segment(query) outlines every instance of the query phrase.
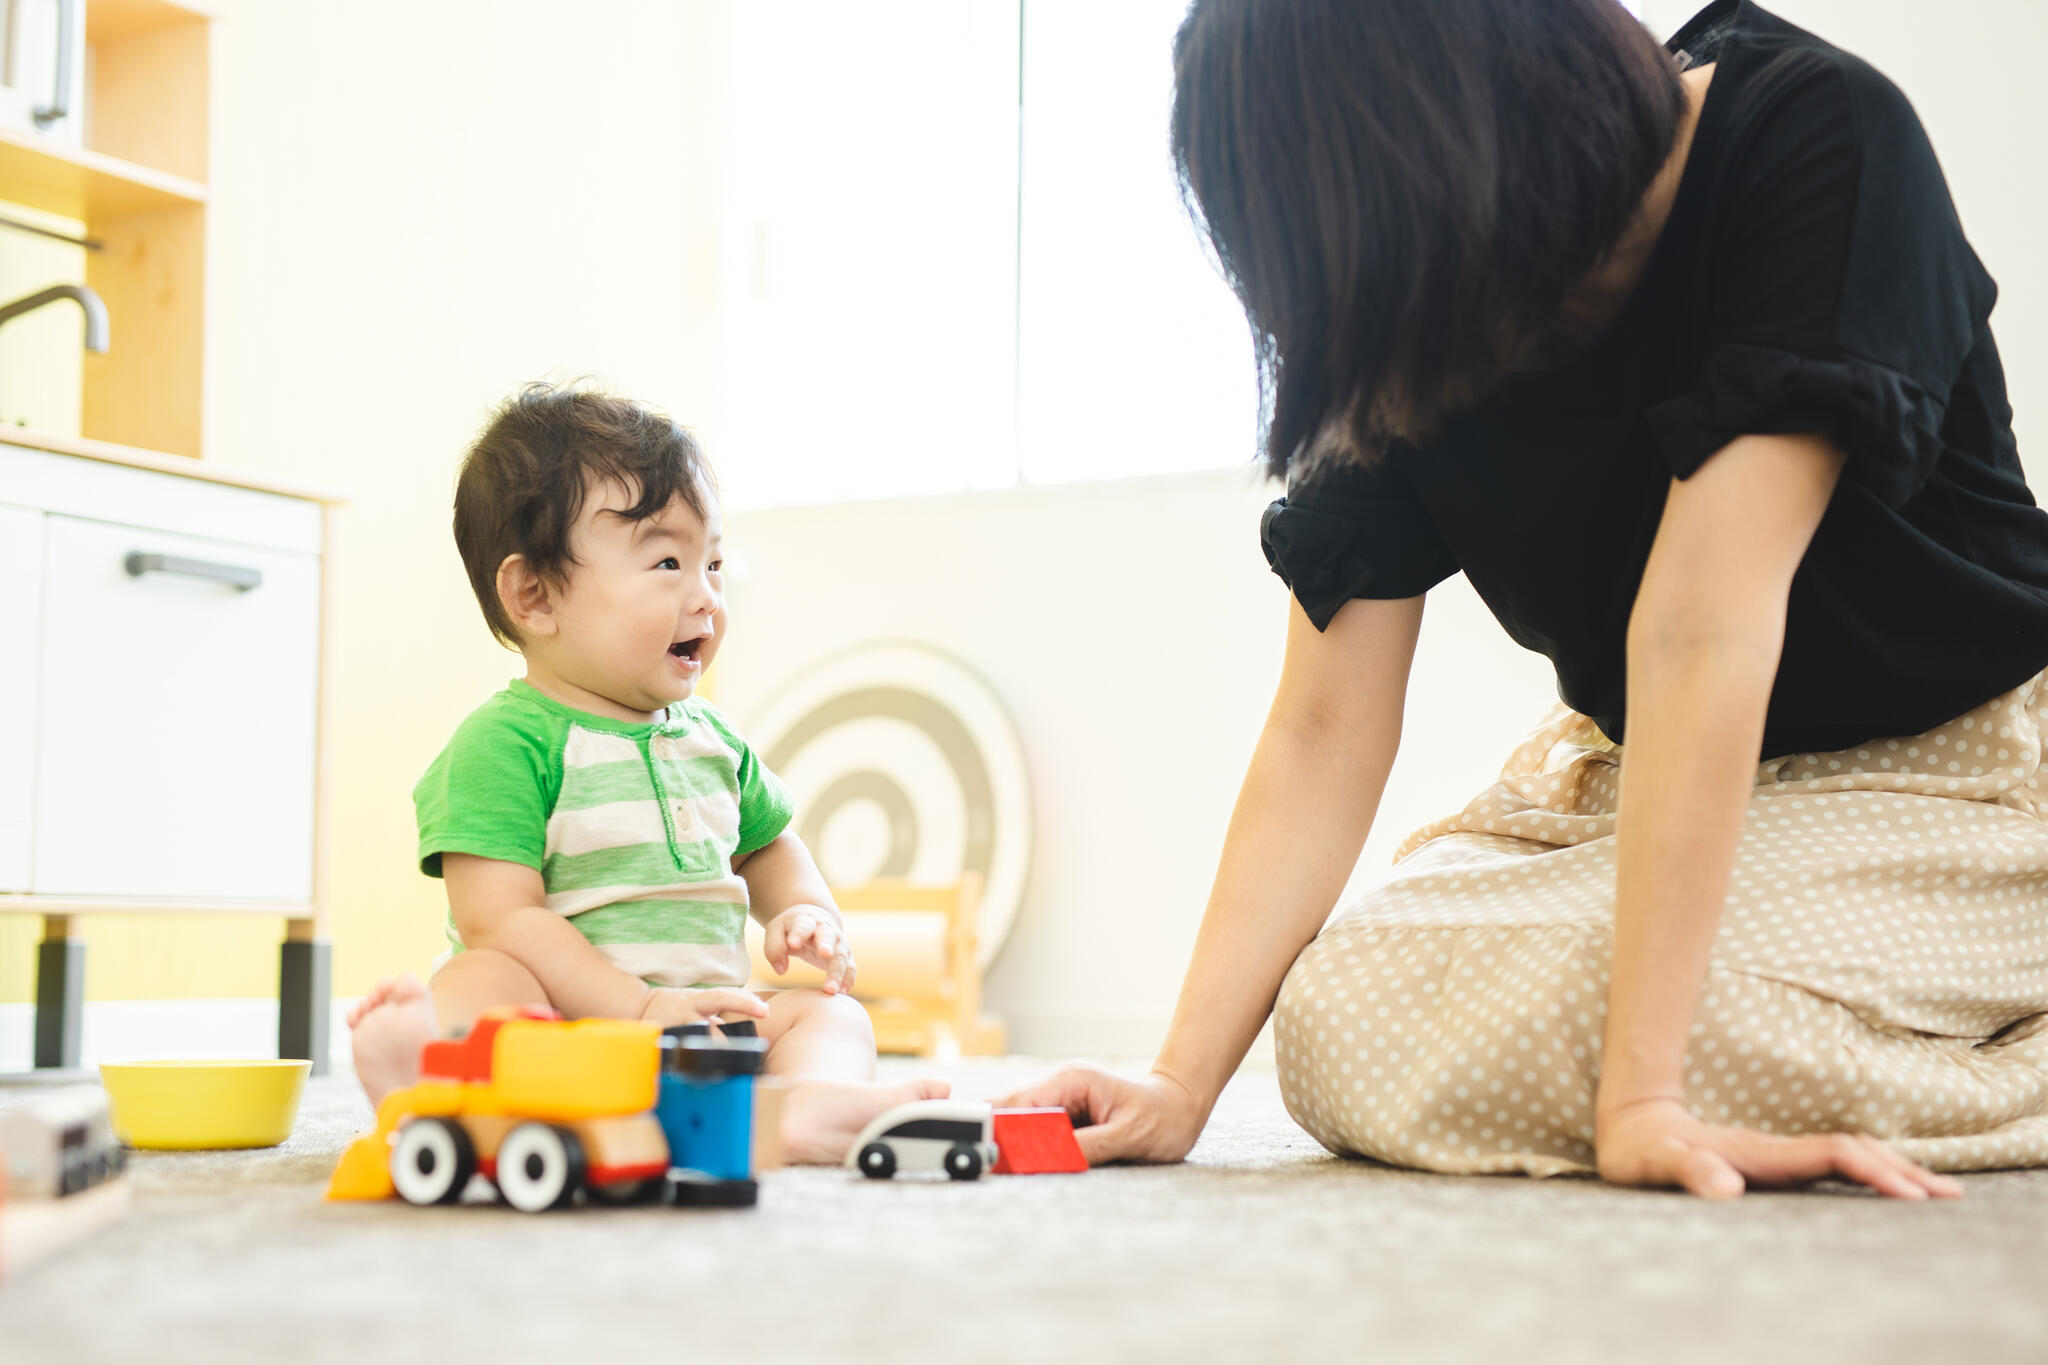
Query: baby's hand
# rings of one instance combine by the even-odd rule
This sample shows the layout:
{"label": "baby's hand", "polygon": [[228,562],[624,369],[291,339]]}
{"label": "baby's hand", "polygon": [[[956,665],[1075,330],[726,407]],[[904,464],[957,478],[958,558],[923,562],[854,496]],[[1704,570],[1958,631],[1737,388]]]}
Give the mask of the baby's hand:
{"label": "baby's hand", "polygon": [[640,1013],[641,1020],[658,1023],[662,1028],[707,1022],[716,1023],[723,1014],[735,1014],[761,1019],[768,1017],[768,1005],[757,995],[744,989],[730,988],[686,989],[655,987],[650,990]]}
{"label": "baby's hand", "polygon": [[826,972],[822,989],[828,996],[851,991],[858,971],[837,913],[811,904],[798,904],[776,916],[765,928],[764,955],[777,976],[786,972],[792,955]]}

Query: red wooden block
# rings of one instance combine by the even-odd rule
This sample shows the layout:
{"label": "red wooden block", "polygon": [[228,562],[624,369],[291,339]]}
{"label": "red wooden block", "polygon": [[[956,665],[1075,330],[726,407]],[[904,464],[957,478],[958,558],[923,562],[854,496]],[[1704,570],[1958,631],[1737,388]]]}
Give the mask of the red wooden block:
{"label": "red wooden block", "polygon": [[564,1017],[552,1010],[529,1006],[490,1011],[478,1019],[468,1032],[460,1038],[432,1040],[423,1045],[421,1071],[423,1077],[471,1082],[486,1082],[490,1080],[495,1035],[501,1025],[509,1019],[556,1021]]}
{"label": "red wooden block", "polygon": [[993,1116],[994,1136],[1000,1155],[993,1169],[993,1174],[1027,1174],[1083,1172],[1090,1168],[1075,1136],[1069,1115],[1063,1108],[996,1109]]}

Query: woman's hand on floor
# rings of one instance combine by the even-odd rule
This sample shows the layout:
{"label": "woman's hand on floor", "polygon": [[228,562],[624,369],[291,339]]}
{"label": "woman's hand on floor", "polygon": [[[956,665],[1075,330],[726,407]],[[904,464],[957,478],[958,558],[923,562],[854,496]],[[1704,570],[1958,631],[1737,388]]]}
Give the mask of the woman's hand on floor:
{"label": "woman's hand on floor", "polygon": [[1961,1184],[1905,1160],[1876,1138],[1846,1134],[1785,1137],[1699,1121],[1676,1099],[1652,1098],[1625,1105],[1599,1116],[1596,1142],[1598,1170],[1603,1179],[1615,1184],[1681,1187],[1704,1198],[1738,1198],[1749,1185],[1776,1186],[1833,1178],[1861,1183],[1889,1196],[1914,1200],[1961,1197]]}
{"label": "woman's hand on floor", "polygon": [[1046,1080],[1003,1099],[998,1108],[1061,1107],[1072,1117],[1080,1147],[1091,1166],[1117,1161],[1172,1163],[1181,1161],[1193,1146],[1206,1118],[1205,1108],[1184,1085],[1156,1071],[1138,1079],[1117,1076],[1087,1064],[1070,1064]]}

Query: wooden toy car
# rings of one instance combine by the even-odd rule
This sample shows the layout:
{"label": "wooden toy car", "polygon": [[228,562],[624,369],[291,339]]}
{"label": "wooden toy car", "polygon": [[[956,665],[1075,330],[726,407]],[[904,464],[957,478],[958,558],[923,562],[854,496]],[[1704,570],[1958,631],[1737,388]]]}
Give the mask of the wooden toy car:
{"label": "wooden toy car", "polygon": [[891,1109],[869,1124],[852,1145],[845,1165],[873,1179],[888,1179],[899,1172],[942,1171],[952,1180],[974,1180],[995,1164],[999,1154],[992,1138],[993,1111],[989,1104],[949,1100],[918,1100]]}
{"label": "wooden toy car", "polygon": [[126,1166],[126,1152],[112,1135],[107,1097],[97,1086],[58,1089],[0,1117],[0,1153],[5,1153],[0,1175],[13,1198],[58,1198],[78,1194],[116,1178]]}
{"label": "wooden toy car", "polygon": [[382,1199],[394,1194],[416,1205],[458,1202],[474,1174],[484,1174],[513,1208],[533,1213],[567,1205],[581,1192],[605,1203],[625,1203],[674,1192],[685,1203],[751,1204],[751,1079],[760,1069],[766,1044],[751,1038],[666,1039],[652,1023],[601,1019],[564,1020],[551,1010],[488,1010],[461,1039],[431,1042],[422,1049],[422,1081],[386,1096],[379,1106],[376,1127],[347,1148],[329,1184],[328,1199]]}

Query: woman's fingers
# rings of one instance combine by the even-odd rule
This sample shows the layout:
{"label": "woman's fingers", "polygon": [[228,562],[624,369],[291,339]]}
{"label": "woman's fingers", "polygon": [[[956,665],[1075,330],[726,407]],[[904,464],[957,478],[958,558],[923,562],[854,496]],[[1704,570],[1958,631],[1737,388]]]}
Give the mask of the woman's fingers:
{"label": "woman's fingers", "polygon": [[1925,1200],[1930,1196],[1922,1186],[1910,1178],[1886,1155],[1880,1155],[1866,1140],[1852,1137],[1844,1140],[1829,1140],[1833,1144],[1830,1153],[1837,1171],[1888,1196],[1911,1200]]}
{"label": "woman's fingers", "polygon": [[1923,1190],[1928,1198],[1960,1198],[1964,1190],[1960,1183],[1951,1178],[1929,1170],[1901,1156],[1882,1140],[1865,1136],[1857,1139],[1871,1150],[1876,1159],[1890,1165],[1902,1178]]}
{"label": "woman's fingers", "polygon": [[1059,1107],[1068,1109],[1069,1113],[1078,1117],[1067,1099],[1071,1086],[1072,1073],[1076,1068],[1069,1067],[1028,1086],[1010,1093],[996,1102],[999,1108],[1032,1108]]}
{"label": "woman's fingers", "polygon": [[1112,1118],[1105,1122],[1075,1128],[1075,1136],[1083,1156],[1092,1168],[1132,1155],[1128,1149],[1128,1122]]}
{"label": "woman's fingers", "polygon": [[1832,1178],[1860,1183],[1888,1197],[1914,1201],[1961,1196],[1960,1183],[1910,1162],[1878,1138],[1845,1133],[1785,1137],[1737,1127],[1705,1124],[1675,1105],[1658,1103],[1623,1107],[1607,1117],[1598,1143],[1602,1177],[1620,1184],[1675,1185],[1701,1197],[1723,1199],[1739,1196],[1748,1186],[1785,1186]]}
{"label": "woman's fingers", "polygon": [[1671,1174],[1673,1181],[1694,1195],[1715,1200],[1726,1200],[1741,1197],[1746,1187],[1746,1181],[1740,1171],[1722,1155],[1708,1148],[1680,1144],[1683,1149],[1675,1154]]}
{"label": "woman's fingers", "polygon": [[1140,1079],[1121,1077],[1084,1064],[1074,1064],[1034,1086],[1020,1090],[1000,1102],[1001,1107],[1058,1107],[1066,1110],[1074,1122],[1076,1137],[1082,1152],[1092,1166],[1114,1161],[1177,1162],[1185,1157],[1198,1136],[1207,1112],[1182,1084],[1157,1072]]}
{"label": "woman's fingers", "polygon": [[1741,1134],[1733,1158],[1754,1184],[1785,1185],[1836,1177],[1863,1184],[1887,1196],[1909,1200],[1959,1196],[1963,1191],[1958,1183],[1905,1160],[1876,1138],[1845,1134],[1782,1138],[1730,1129]]}
{"label": "woman's fingers", "polygon": [[1016,1092],[1000,1101],[999,1108],[1034,1108],[1057,1107],[1066,1110],[1079,1130],[1085,1125],[1099,1124],[1107,1118],[1112,1101],[1105,1089],[1117,1079],[1085,1065],[1069,1065],[1045,1080]]}

